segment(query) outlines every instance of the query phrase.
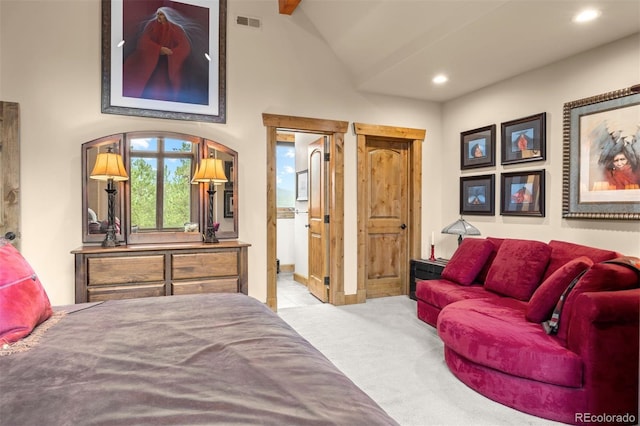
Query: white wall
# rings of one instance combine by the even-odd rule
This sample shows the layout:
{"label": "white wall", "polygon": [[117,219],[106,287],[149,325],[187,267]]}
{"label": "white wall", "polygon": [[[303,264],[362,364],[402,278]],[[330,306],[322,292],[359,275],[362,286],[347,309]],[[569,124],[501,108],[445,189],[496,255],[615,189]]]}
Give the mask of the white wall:
{"label": "white wall", "polygon": [[[101,34],[100,0],[0,0],[0,100],[19,102],[21,111],[21,155],[22,251],[38,273],[54,305],[74,302],[74,265],[71,251],[81,245],[81,189],[80,146],[83,142],[118,132],[142,130],[165,130],[197,135],[218,141],[239,152],[239,239],[249,243],[249,295],[266,301],[266,132],[261,120],[263,112],[386,125],[427,129],[423,152],[423,255],[427,257],[431,232],[436,232],[436,256],[449,257],[456,248],[455,237],[439,234],[440,229],[458,216],[459,132],[544,111],[548,113],[547,160],[524,168],[547,168],[547,213],[546,218],[466,217],[488,235],[548,240],[554,238],[595,245],[638,256],[640,235],[637,222],[561,220],[562,103],[637,84],[640,65],[638,37],[631,38],[488,88],[443,105],[391,97],[362,94],[353,90],[347,73],[301,15],[280,16],[273,1],[251,0],[228,0],[227,63],[227,124],[215,124],[102,114],[100,110]],[[345,294],[356,293],[357,222],[356,217],[356,139],[351,130],[345,137]],[[262,19],[263,29],[255,30],[233,24],[238,13]]]}
{"label": "white wall", "polygon": [[[554,239],[571,241],[619,251],[629,255],[640,256],[640,225],[638,221],[572,220],[562,219],[563,123],[563,107],[564,103],[628,87],[640,83],[640,34],[635,35],[503,82],[444,104],[443,134],[448,142],[442,145],[442,154],[448,165],[443,171],[443,182],[457,182],[461,173],[459,169],[459,146],[460,132],[492,124],[497,126],[497,167],[464,171],[463,176],[487,174],[496,172],[496,217],[464,216],[467,220],[478,227],[484,235],[533,239],[544,241]],[[547,161],[526,163],[504,167],[500,165],[500,123],[543,112],[547,112]],[[535,170],[542,168],[546,169],[546,216],[542,218],[500,216],[500,172]],[[442,205],[443,226],[452,221],[458,216],[458,203],[456,198],[456,202],[447,202]],[[455,237],[442,236],[440,240],[446,240],[446,250],[451,251],[455,248]]]}
{"label": "white wall", "polygon": [[[0,5],[0,99],[20,103],[21,119],[21,156],[22,252],[38,273],[53,304],[65,304],[74,302],[74,263],[71,251],[81,245],[81,188],[80,147],[83,142],[118,132],[142,130],[165,130],[197,135],[219,141],[239,153],[239,239],[252,244],[249,250],[249,295],[266,301],[266,134],[262,121],[263,112],[428,129],[428,135],[437,137],[440,132],[440,105],[390,97],[365,95],[355,92],[341,65],[301,16],[280,16],[273,1],[229,0],[227,42],[227,124],[221,124],[155,119],[104,114],[100,112],[101,86],[101,0],[1,0]],[[345,137],[346,230],[345,242],[346,294],[356,292],[356,142],[353,133]],[[235,26],[234,21],[237,14],[262,18],[263,28],[258,30]],[[428,140],[424,153],[435,159],[438,141]],[[425,188],[425,201],[439,196],[439,188]],[[440,220],[435,207],[425,217]],[[425,179],[437,177],[425,170]]]}

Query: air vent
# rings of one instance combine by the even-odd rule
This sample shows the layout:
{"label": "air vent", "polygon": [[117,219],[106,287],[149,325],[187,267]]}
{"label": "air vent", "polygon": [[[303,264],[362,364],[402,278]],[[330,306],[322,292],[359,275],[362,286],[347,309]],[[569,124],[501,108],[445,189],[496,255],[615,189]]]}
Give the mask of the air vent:
{"label": "air vent", "polygon": [[261,27],[261,23],[260,19],[256,18],[249,17],[243,16],[237,16],[236,18],[236,22],[238,25],[245,26],[257,29]]}

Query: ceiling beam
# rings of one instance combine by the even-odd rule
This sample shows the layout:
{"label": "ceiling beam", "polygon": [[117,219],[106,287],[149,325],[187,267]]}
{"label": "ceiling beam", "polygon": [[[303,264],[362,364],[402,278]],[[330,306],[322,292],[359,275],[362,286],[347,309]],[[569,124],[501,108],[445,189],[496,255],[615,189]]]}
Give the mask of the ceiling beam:
{"label": "ceiling beam", "polygon": [[282,14],[291,15],[301,1],[302,0],[278,0],[279,4],[279,13]]}

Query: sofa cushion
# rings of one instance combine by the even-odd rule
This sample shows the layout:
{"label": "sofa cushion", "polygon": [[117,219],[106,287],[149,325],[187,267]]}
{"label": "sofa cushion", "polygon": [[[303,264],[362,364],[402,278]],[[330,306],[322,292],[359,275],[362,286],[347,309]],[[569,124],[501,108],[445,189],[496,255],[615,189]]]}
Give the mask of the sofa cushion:
{"label": "sofa cushion", "polygon": [[509,298],[501,298],[497,300],[470,300],[460,301],[449,305],[442,310],[437,320],[437,330],[446,347],[472,362],[515,376],[546,383],[577,388],[583,385],[582,362],[579,356],[566,348],[559,339],[546,334],[539,325],[527,321],[524,316],[527,303]]}
{"label": "sofa cushion", "polygon": [[546,243],[530,240],[506,239],[502,243],[490,268],[485,283],[485,288],[497,293],[524,301],[528,300],[540,283],[548,263],[551,249]]}
{"label": "sofa cushion", "polygon": [[448,280],[440,279],[438,280],[430,280],[418,281],[416,284],[416,298],[425,302],[438,308],[442,308],[453,302],[469,299],[484,299],[482,298],[497,299],[501,298],[497,294],[486,291],[482,285],[462,286]]}
{"label": "sofa cushion", "polygon": [[527,306],[526,315],[528,321],[540,323],[549,320],[560,297],[564,291],[577,276],[593,265],[593,261],[586,256],[582,256],[570,261],[558,269],[552,274],[536,289]]}
{"label": "sofa cushion", "polygon": [[492,252],[494,247],[493,243],[484,239],[470,238],[464,239],[447,264],[441,274],[442,278],[450,280],[462,285],[468,285],[472,284],[485,264]]}
{"label": "sofa cushion", "polygon": [[0,239],[0,344],[13,343],[26,336],[39,324],[49,318],[52,314],[52,309],[48,297],[37,276],[29,264],[15,248],[5,240]]}
{"label": "sofa cushion", "polygon": [[573,243],[555,240],[551,240],[548,244],[551,248],[551,254],[548,266],[543,278],[544,279],[548,278],[551,274],[571,260],[581,256],[585,256],[597,263],[615,258],[621,255],[616,252],[609,250],[605,250]]}
{"label": "sofa cushion", "polygon": [[574,315],[573,308],[576,298],[582,293],[586,292],[623,290],[635,288],[639,287],[638,278],[638,274],[633,270],[625,266],[613,263],[595,263],[580,279],[574,288],[570,291],[563,304],[559,320],[559,324],[557,336],[561,339],[566,340],[568,336],[569,325]]}
{"label": "sofa cushion", "polygon": [[486,240],[493,243],[493,247],[492,251],[476,279],[476,282],[481,283],[485,283],[487,275],[490,268],[504,239],[492,237],[487,237]]}

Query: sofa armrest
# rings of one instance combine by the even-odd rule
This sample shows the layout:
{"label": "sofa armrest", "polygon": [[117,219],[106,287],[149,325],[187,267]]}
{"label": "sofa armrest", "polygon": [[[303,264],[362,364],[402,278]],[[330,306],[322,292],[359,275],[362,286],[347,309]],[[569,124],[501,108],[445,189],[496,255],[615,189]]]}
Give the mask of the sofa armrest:
{"label": "sofa armrest", "polygon": [[588,395],[587,407],[593,414],[604,409],[623,414],[632,409],[635,414],[638,408],[638,381],[640,310],[640,288],[626,290],[594,292],[588,292],[581,294],[576,298],[574,314],[569,325],[567,346],[571,350],[579,354],[583,361],[583,383]]}

